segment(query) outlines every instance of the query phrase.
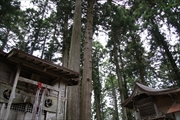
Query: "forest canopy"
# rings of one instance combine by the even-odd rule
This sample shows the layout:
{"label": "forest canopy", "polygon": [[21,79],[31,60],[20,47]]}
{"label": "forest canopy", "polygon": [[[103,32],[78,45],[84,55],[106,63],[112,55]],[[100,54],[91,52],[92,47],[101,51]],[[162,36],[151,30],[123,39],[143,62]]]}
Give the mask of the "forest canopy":
{"label": "forest canopy", "polygon": [[[120,105],[124,100],[128,98],[133,88],[135,82],[138,81],[143,84],[155,88],[163,88],[180,87],[180,13],[180,0],[106,0],[96,0],[93,4],[93,14],[92,33],[93,37],[92,54],[92,90],[93,94],[91,102],[92,104],[92,119],[103,120],[118,120],[127,117],[130,119],[134,119],[131,111],[125,111]],[[69,51],[71,40],[74,21],[72,20],[75,13],[75,0],[0,0],[0,50],[6,52],[10,51],[12,48],[16,48],[38,57],[62,65],[64,50]],[[88,1],[83,0],[81,4],[81,21],[80,62],[80,73],[83,74],[84,58],[84,43],[86,39],[86,24],[88,20],[87,14],[88,12]]]}

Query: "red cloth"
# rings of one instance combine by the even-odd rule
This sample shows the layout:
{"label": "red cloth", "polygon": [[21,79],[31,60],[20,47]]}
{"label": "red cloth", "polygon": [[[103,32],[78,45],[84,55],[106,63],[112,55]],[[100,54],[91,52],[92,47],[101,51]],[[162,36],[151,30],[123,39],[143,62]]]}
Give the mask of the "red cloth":
{"label": "red cloth", "polygon": [[38,82],[38,88],[40,89],[42,87],[42,83],[40,82]]}

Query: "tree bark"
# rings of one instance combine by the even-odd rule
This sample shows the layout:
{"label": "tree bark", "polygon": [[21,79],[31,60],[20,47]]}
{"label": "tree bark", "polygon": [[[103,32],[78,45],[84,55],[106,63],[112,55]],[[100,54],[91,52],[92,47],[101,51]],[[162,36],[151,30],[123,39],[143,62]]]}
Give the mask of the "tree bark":
{"label": "tree bark", "polygon": [[119,120],[118,109],[118,105],[116,92],[114,82],[112,78],[111,80],[112,88],[112,93],[114,102],[115,114],[114,118],[115,116],[115,120]]}
{"label": "tree bark", "polygon": [[[81,0],[76,0],[75,6],[74,21],[72,35],[71,41],[70,52],[68,64],[68,68],[77,72],[79,72],[80,66],[80,49],[81,31]],[[79,99],[80,101],[79,85],[75,85],[77,86],[72,86],[68,87],[68,94],[67,117],[68,120],[79,120],[79,111],[80,107]]]}
{"label": "tree bark", "polygon": [[[120,68],[118,56],[118,48],[116,42],[117,39],[118,41],[118,37],[117,37],[119,33],[116,31],[118,31],[116,27],[112,26],[111,31],[112,29],[112,38],[111,38],[113,42],[113,51],[114,61],[116,68],[116,72],[118,80],[118,83],[120,95],[121,103],[124,102],[125,99],[124,98],[125,94],[124,96],[124,90],[123,92],[124,87],[123,86],[123,82],[122,77],[123,77],[121,73]],[[125,107],[122,107],[122,109],[123,117],[122,115],[123,120],[127,120],[127,112]]]}
{"label": "tree bark", "polygon": [[81,100],[80,118],[82,120],[91,120],[91,102],[92,80],[92,45],[93,27],[93,8],[94,0],[88,0],[87,16],[86,31],[85,35],[84,50],[84,63],[83,74],[82,83]]}
{"label": "tree bark", "polygon": [[67,41],[68,39],[68,14],[65,14],[64,26],[63,37],[63,47],[62,51],[63,51],[62,63],[64,67],[67,67],[68,65],[68,57],[69,45]]}
{"label": "tree bark", "polygon": [[39,58],[43,59],[45,49],[46,39],[47,41],[47,36],[48,32],[46,31],[45,37],[43,42],[42,47],[41,57]]}
{"label": "tree bark", "polygon": [[[97,64],[93,64],[93,70],[94,68],[93,73],[93,82],[94,96],[95,109],[96,113],[96,118],[97,120],[101,120],[101,111],[100,110],[101,106],[100,102],[101,98],[101,85],[99,75],[99,63],[96,62],[100,62],[96,60],[97,61],[94,61],[92,62]],[[99,57],[95,55],[95,56],[92,57]]]}
{"label": "tree bark", "polygon": [[[118,79],[119,90],[120,92],[121,103],[124,102],[125,99],[124,99],[123,84],[123,83],[120,70],[118,57],[117,52],[117,48],[114,42],[114,48],[113,49],[114,55],[114,59],[116,67],[116,72]],[[122,107],[122,109],[123,117],[122,115],[123,120],[127,120],[127,113],[126,108]]]}
{"label": "tree bark", "polygon": [[[128,94],[129,88],[128,90],[127,84],[125,72],[124,62],[122,58],[122,51],[120,50],[120,46],[118,50],[119,52],[119,61],[121,64],[120,68],[121,66],[122,70],[121,68],[121,74],[123,82],[124,92],[123,90],[124,96],[124,100],[128,99],[129,98]],[[125,108],[126,110],[127,115],[125,116],[127,116],[127,120],[131,120],[132,118],[132,112],[129,110]]]}

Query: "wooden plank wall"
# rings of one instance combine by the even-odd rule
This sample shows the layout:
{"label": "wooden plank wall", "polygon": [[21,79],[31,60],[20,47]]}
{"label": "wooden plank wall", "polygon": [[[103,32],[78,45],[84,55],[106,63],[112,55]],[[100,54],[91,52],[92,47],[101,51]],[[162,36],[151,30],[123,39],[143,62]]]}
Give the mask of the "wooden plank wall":
{"label": "wooden plank wall", "polygon": [[161,115],[167,112],[171,106],[173,102],[169,96],[167,95],[162,96],[164,95],[160,96],[157,96],[156,99],[156,103],[159,115]]}
{"label": "wooden plank wall", "polygon": [[9,84],[10,82],[11,76],[13,72],[14,68],[13,69],[10,65],[3,63],[1,60],[0,63],[0,82]]}

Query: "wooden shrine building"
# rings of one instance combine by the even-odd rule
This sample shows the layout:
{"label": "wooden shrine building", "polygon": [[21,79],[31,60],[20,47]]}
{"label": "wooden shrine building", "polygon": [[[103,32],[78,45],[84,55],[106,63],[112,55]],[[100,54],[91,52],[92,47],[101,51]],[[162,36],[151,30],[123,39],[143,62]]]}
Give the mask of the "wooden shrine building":
{"label": "wooden shrine building", "polygon": [[67,97],[66,86],[71,85],[77,85],[79,80],[79,73],[41,59],[16,49],[12,49],[9,53],[0,52],[0,119],[7,120],[25,120],[29,119],[34,120],[64,120],[66,117],[66,111]]}
{"label": "wooden shrine building", "polygon": [[122,103],[122,107],[125,107],[133,110],[135,114],[136,120],[180,120],[180,90],[179,88],[163,89],[156,89],[148,87],[137,82],[136,83],[134,89],[132,93],[128,99]]}

